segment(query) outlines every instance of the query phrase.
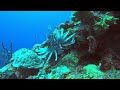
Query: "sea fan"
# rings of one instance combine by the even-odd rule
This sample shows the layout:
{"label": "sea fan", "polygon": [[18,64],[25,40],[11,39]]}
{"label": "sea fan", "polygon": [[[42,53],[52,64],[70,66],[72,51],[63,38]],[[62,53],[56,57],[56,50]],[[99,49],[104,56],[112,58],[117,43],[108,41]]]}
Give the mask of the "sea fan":
{"label": "sea fan", "polygon": [[55,61],[59,60],[58,59],[58,55],[62,53],[67,47],[68,46],[74,43],[75,41],[73,37],[75,34],[70,35],[70,32],[68,31],[64,33],[64,29],[63,28],[59,30],[55,30],[57,31],[48,35],[48,40],[46,41],[50,44],[48,46],[41,48],[40,48],[36,51],[40,56],[40,58],[46,58],[48,56],[46,63],[47,62],[51,59],[51,58],[54,53],[55,57]]}

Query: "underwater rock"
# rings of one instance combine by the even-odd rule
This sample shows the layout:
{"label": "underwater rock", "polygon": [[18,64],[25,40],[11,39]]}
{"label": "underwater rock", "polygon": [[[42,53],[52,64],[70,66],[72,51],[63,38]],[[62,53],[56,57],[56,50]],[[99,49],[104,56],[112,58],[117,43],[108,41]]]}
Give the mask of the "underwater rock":
{"label": "underwater rock", "polygon": [[99,70],[101,69],[99,69],[101,65],[97,66],[94,64],[89,64],[87,65],[83,67],[82,67],[81,71],[74,72],[70,72],[66,77],[66,79],[104,79],[104,77],[105,73],[101,71]]}
{"label": "underwater rock", "polygon": [[102,71],[110,70],[111,69],[113,65],[111,64],[113,64],[112,59],[113,61],[113,56],[111,52],[109,51],[111,50],[106,50],[103,52],[104,54],[99,62],[102,64],[100,68]]}
{"label": "underwater rock", "polygon": [[65,75],[64,76],[65,79],[83,79],[82,76],[82,68],[84,68],[80,65],[71,70],[71,72]]}
{"label": "underwater rock", "polygon": [[105,72],[104,79],[120,79],[120,70],[117,70],[113,68]]}
{"label": "underwater rock", "polygon": [[99,11],[75,11],[74,13],[73,11],[72,20],[75,22],[82,21],[80,22],[84,25],[84,29],[86,29],[89,33],[91,35],[96,36],[102,34],[105,30],[109,29],[109,25],[110,26],[118,23],[115,22],[120,19],[118,18],[116,18],[112,12],[109,12],[105,11],[107,12]]}
{"label": "underwater rock", "polygon": [[14,72],[15,71],[9,70],[11,71],[7,71],[3,73],[0,73],[0,79],[17,79],[17,77]]}
{"label": "underwater rock", "polygon": [[38,68],[29,68],[21,67],[17,69],[15,69],[17,76],[17,78],[21,79],[25,79],[29,77],[29,76],[38,75],[36,74],[40,71],[39,70]]}
{"label": "underwater rock", "polygon": [[82,76],[82,74],[78,72],[75,73],[73,72],[71,73],[67,75],[66,75],[65,79],[83,79]]}
{"label": "underwater rock", "polygon": [[88,64],[88,65],[83,67],[83,69],[85,72],[84,76],[83,77],[87,79],[87,78],[92,79],[103,79],[104,74],[105,73],[99,70],[101,69],[99,69],[101,65],[99,63],[99,66],[97,66],[93,64]]}
{"label": "underwater rock", "polygon": [[50,68],[50,72],[46,72],[46,69],[45,71],[46,68],[44,68],[40,69],[37,75],[35,76],[29,76],[28,79],[30,78],[31,79],[64,79],[64,76],[72,71],[64,65],[59,65],[61,66],[58,66],[54,68]]}
{"label": "underwater rock", "polygon": [[118,18],[120,18],[120,11],[111,11],[114,16]]}
{"label": "underwater rock", "polygon": [[0,70],[0,79],[17,79],[17,77],[15,73],[13,66],[12,68],[12,63],[10,63],[8,64],[2,68]]}
{"label": "underwater rock", "polygon": [[10,63],[4,66],[4,67],[0,69],[0,72],[3,73],[9,70],[13,70],[12,65],[12,63]]}
{"label": "underwater rock", "polygon": [[111,69],[114,68],[118,70],[120,70],[120,56],[114,51],[113,51],[112,47],[111,49],[107,49],[102,53],[104,54],[101,59],[100,62],[102,64],[100,69],[103,71],[106,71]]}
{"label": "underwater rock", "polygon": [[[29,78],[38,79],[47,79],[48,72],[46,72],[45,69],[47,68],[42,68],[42,70],[41,68],[36,76],[32,76]],[[51,72],[52,71],[49,72],[50,74]]]}
{"label": "underwater rock", "polygon": [[63,65],[59,66],[58,67],[51,70],[51,71],[52,72],[47,75],[47,79],[63,79],[65,74],[68,74],[71,70],[65,66]]}
{"label": "underwater rock", "polygon": [[90,11],[74,11],[72,16],[72,20],[75,22],[81,21],[85,24],[91,24],[91,26],[94,22],[94,17],[92,12]]}
{"label": "underwater rock", "polygon": [[21,68],[16,68],[18,69],[14,68],[12,70],[8,70],[4,72],[0,72],[0,79],[25,79],[30,76],[36,75],[38,73],[39,69],[37,68],[31,68],[19,67]]}
{"label": "underwater rock", "polygon": [[80,57],[77,52],[78,51],[73,50],[75,51],[72,51],[63,57],[59,64],[60,65],[66,65],[68,68],[73,69],[76,67],[77,67],[79,59],[80,59]]}
{"label": "underwater rock", "polygon": [[20,67],[33,68],[38,68],[42,67],[43,63],[43,61],[39,59],[36,53],[31,50],[24,48],[23,48],[19,50],[14,53],[12,59],[11,57],[11,61],[13,61],[12,66],[13,64],[13,67],[19,68]]}

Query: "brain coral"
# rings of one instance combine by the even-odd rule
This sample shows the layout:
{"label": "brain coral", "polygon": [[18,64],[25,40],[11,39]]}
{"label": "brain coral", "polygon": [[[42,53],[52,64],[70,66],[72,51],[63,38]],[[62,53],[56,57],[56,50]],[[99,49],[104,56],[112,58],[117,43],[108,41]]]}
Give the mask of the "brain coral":
{"label": "brain coral", "polygon": [[33,68],[37,68],[42,66],[42,60],[39,59],[36,53],[31,50],[24,48],[23,48],[19,50],[14,53],[12,59],[11,57],[11,61],[13,61],[12,65],[14,66],[12,67],[20,67],[23,66],[21,67]]}

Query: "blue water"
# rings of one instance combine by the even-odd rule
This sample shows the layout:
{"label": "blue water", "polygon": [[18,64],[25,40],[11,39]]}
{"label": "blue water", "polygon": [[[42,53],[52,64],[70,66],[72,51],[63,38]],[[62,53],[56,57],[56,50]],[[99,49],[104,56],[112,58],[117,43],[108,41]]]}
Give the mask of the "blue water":
{"label": "blue water", "polygon": [[49,33],[50,33],[50,29],[49,31],[48,27],[52,27],[51,28],[53,31],[57,25],[58,26],[60,23],[64,23],[67,20],[71,21],[70,15],[71,17],[71,11],[0,11],[0,49],[1,47],[1,42],[4,42],[5,46],[5,47],[9,49],[10,42],[14,43],[13,44],[13,52],[14,52],[19,49],[24,48],[32,49],[33,45],[37,43],[41,43],[46,40],[48,32]]}

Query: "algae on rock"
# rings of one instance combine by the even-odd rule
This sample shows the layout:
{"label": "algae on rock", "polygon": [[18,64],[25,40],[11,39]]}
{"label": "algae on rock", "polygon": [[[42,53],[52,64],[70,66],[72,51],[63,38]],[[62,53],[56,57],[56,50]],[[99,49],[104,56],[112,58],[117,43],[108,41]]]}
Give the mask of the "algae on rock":
{"label": "algae on rock", "polygon": [[76,67],[77,67],[79,59],[80,59],[80,57],[76,51],[71,51],[71,52],[64,56],[59,64],[64,65],[66,65],[68,68],[73,69]]}

